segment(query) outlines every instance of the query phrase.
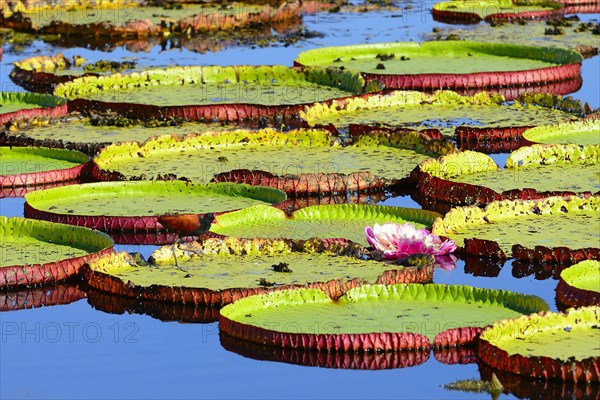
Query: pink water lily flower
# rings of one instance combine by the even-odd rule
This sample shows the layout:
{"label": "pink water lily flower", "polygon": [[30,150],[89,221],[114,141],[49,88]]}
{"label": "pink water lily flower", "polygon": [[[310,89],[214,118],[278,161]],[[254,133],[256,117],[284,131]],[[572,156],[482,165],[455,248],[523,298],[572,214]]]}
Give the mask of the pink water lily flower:
{"label": "pink water lily flower", "polygon": [[376,224],[372,229],[369,225],[365,229],[365,233],[368,243],[376,249],[383,252],[386,259],[391,260],[404,258],[412,254],[421,253],[433,255],[440,258],[439,263],[442,268],[447,269],[452,269],[456,260],[454,256],[450,256],[450,253],[454,252],[457,247],[455,242],[451,240],[442,241],[437,235],[433,234],[426,229],[416,229],[414,225],[410,223],[406,223],[402,225],[393,223],[386,223],[382,225]]}

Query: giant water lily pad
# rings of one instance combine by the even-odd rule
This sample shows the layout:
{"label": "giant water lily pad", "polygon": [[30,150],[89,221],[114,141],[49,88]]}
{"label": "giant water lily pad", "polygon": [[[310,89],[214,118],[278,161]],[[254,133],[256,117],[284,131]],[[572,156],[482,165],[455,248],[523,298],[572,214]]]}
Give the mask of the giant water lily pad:
{"label": "giant water lily pad", "polygon": [[221,309],[220,326],[221,331],[238,338],[279,347],[303,348],[326,351],[391,351],[452,346],[471,343],[476,338],[484,327],[497,320],[525,313],[547,310],[547,304],[538,297],[518,294],[506,291],[473,288],[468,286],[428,284],[400,284],[396,285],[364,285],[348,291],[344,296],[334,300],[323,291],[314,289],[290,290],[241,299]]}
{"label": "giant water lily pad", "polygon": [[279,188],[289,194],[312,193],[343,193],[351,191],[361,192],[380,189],[404,179],[413,166],[428,158],[428,154],[439,154],[435,146],[423,141],[417,133],[401,133],[365,135],[356,139],[352,145],[343,146],[340,140],[323,130],[301,130],[284,133],[270,129],[254,132],[248,131],[190,136],[183,138],[164,136],[150,140],[141,145],[137,143],[124,143],[107,147],[95,157],[94,175],[101,180],[128,179],[158,179],[169,177],[205,182],[214,179],[218,181],[231,181]]}
{"label": "giant water lily pad", "polygon": [[582,146],[572,144],[559,144],[555,145],[535,145],[521,148],[512,153],[508,158],[504,169],[500,169],[491,157],[478,152],[466,151],[424,161],[410,175],[417,183],[417,189],[424,197],[456,205],[486,204],[493,200],[538,198],[550,195],[596,193],[600,192],[600,171],[598,167],[600,160],[600,144]]}
{"label": "giant water lily pad", "polygon": [[482,20],[488,21],[511,20],[523,19],[528,20],[549,18],[556,15],[561,15],[563,6],[559,2],[541,1],[499,0],[475,0],[461,1],[454,0],[440,2],[433,5],[432,12],[434,19],[443,22],[478,22]]}
{"label": "giant water lily pad", "polygon": [[368,82],[375,80],[382,82],[387,88],[425,90],[476,88],[480,89],[531,84],[544,84],[552,81],[565,80],[579,76],[582,58],[579,53],[563,49],[516,45],[511,44],[443,41],[433,42],[420,43],[385,43],[322,48],[305,51],[299,54],[295,62],[301,65],[322,66],[343,66],[348,70],[360,71]]}
{"label": "giant water lily pad", "polygon": [[68,36],[123,36],[144,37],[154,35],[168,35],[172,33],[186,34],[246,27],[254,25],[269,25],[274,22],[300,18],[300,7],[298,2],[283,3],[279,8],[274,8],[269,5],[259,5],[236,3],[227,6],[200,4],[166,4],[159,6],[150,6],[145,1],[127,0],[85,2],[81,1],[52,3],[35,2],[31,5],[18,2],[10,7],[6,5],[0,9],[0,21],[3,26],[27,32],[46,34],[58,34]]}
{"label": "giant water lily pad", "polygon": [[244,120],[262,117],[279,117],[294,116],[307,104],[349,96],[362,92],[365,82],[358,73],[334,69],[308,68],[303,70],[281,66],[210,66],[198,67],[192,66],[150,70],[126,75],[118,74],[97,77],[93,76],[82,77],[59,85],[53,92],[57,95],[77,100],[70,103],[70,109],[85,112],[96,110],[112,110],[128,117],[142,119],[175,117],[188,120],[221,121]]}
{"label": "giant water lily pad", "polygon": [[[460,246],[465,246],[464,252],[486,257],[499,253],[490,249],[499,247],[501,257],[510,256],[517,258],[528,258],[536,261],[575,262],[600,256],[600,242],[597,231],[593,228],[597,223],[600,213],[600,198],[592,196],[586,198],[574,197],[552,197],[539,200],[508,200],[491,202],[483,209],[475,206],[454,208],[441,219],[436,220],[433,225],[433,233],[453,239]],[[532,249],[530,253],[521,248]],[[470,239],[477,239],[470,244]]]}
{"label": "giant water lily pad", "polygon": [[59,115],[64,114],[67,108],[65,100],[56,96],[30,93],[10,92],[0,92],[0,126],[14,120]]}
{"label": "giant water lily pad", "polygon": [[66,186],[52,189],[36,191],[26,195],[25,213],[27,217],[72,224],[109,231],[153,231],[163,229],[156,217],[167,214],[194,214],[221,213],[256,205],[270,205],[284,201],[286,197],[284,192],[271,188],[228,183],[197,184],[180,181],[139,181],[137,182],[105,182]]}
{"label": "giant water lily pad", "polygon": [[0,288],[10,287],[29,286],[52,283],[63,280],[77,273],[81,266],[99,256],[112,253],[113,240],[103,233],[80,227],[18,218],[9,218],[0,216],[0,274]]}
{"label": "giant water lily pad", "polygon": [[421,282],[431,281],[433,272],[433,264],[416,267],[406,267],[375,261],[367,261],[357,255],[367,251],[354,244],[322,241],[318,239],[303,241],[226,239],[207,239],[201,243],[196,242],[177,248],[179,267],[175,265],[171,246],[157,250],[150,259],[157,264],[138,264],[125,254],[120,254],[91,263],[84,274],[89,285],[97,289],[133,298],[199,305],[223,305],[249,295],[295,287],[318,287],[338,297],[348,289],[364,283]]}
{"label": "giant water lily pad", "polygon": [[559,143],[574,143],[580,145],[600,144],[600,120],[590,120],[567,123],[560,124],[539,126],[534,128],[529,129],[523,132],[523,137],[530,142],[550,144]]}
{"label": "giant water lily pad", "polygon": [[0,188],[44,184],[54,182],[68,181],[80,177],[89,160],[88,156],[83,153],[71,150],[28,147],[0,147]]}
{"label": "giant water lily pad", "polygon": [[479,352],[480,359],[494,368],[533,378],[556,379],[567,381],[600,382],[600,347],[598,339],[598,328],[600,324],[600,307],[585,307],[578,309],[571,309],[566,314],[550,313],[540,313],[511,320],[501,321],[488,328],[481,334]]}
{"label": "giant water lily pad", "polygon": [[500,131],[505,131],[555,122],[555,123],[579,119],[574,114],[552,108],[516,102],[511,105],[504,104],[504,97],[497,95],[489,95],[483,92],[473,96],[462,96],[450,91],[439,91],[432,95],[418,92],[404,91],[395,91],[390,94],[369,96],[368,98],[355,98],[341,104],[323,104],[319,103],[305,109],[300,115],[311,126],[332,124],[338,129],[353,124],[358,124],[426,129],[439,129],[447,136],[452,136],[458,126],[478,127],[481,136],[490,135],[501,135]]}
{"label": "giant water lily pad", "polygon": [[328,205],[307,207],[297,210],[292,214],[288,216],[281,210],[272,207],[256,206],[219,216],[219,224],[211,226],[211,232],[226,236],[250,238],[258,237],[269,238],[306,239],[316,236],[322,238],[342,238],[367,245],[364,235],[364,227],[376,223],[382,224],[386,222],[404,223],[409,222],[419,228],[429,227],[440,214],[429,211],[417,209],[387,206],[357,205],[344,204],[340,205]]}
{"label": "giant water lily pad", "polygon": [[595,260],[587,260],[576,264],[564,270],[560,274],[560,280],[556,290],[557,301],[564,305],[574,307],[588,305],[600,305],[600,262]]}

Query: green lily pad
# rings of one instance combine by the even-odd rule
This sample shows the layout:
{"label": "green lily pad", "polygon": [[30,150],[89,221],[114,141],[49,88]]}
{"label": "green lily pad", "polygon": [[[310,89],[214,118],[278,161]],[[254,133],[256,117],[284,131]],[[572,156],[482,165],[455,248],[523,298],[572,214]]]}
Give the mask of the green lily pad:
{"label": "green lily pad", "polygon": [[415,129],[438,129],[447,136],[452,136],[457,126],[470,126],[480,128],[506,128],[556,123],[578,119],[574,114],[547,107],[523,104],[516,102],[511,105],[503,104],[504,98],[498,95],[489,95],[483,92],[473,96],[462,96],[450,91],[439,91],[432,95],[418,92],[396,91],[390,94],[351,99],[342,104],[316,104],[305,109],[300,115],[311,126],[332,124],[338,129],[353,124],[379,125],[397,127],[407,127]]}
{"label": "green lily pad", "polygon": [[539,1],[499,0],[479,0],[459,1],[454,0],[440,2],[433,5],[432,12],[434,19],[443,22],[470,22],[482,20],[490,21],[505,20],[550,18],[554,15],[559,15],[563,6],[562,4],[556,2],[544,1]]}
{"label": "green lily pad", "polygon": [[572,143],[580,145],[600,144],[600,120],[588,120],[561,124],[540,126],[523,131],[523,137],[528,140],[535,143],[555,144],[556,143]]}
{"label": "green lily pad", "polygon": [[560,273],[560,280],[556,290],[557,297],[557,301],[567,306],[571,306],[575,307],[585,305],[600,305],[600,262],[595,260],[586,260],[565,269]]}
{"label": "green lily pad", "polygon": [[[410,170],[420,162],[428,158],[428,154],[438,154],[434,145],[430,146],[416,133],[408,133],[364,135],[354,140],[351,145],[343,146],[340,140],[323,130],[301,130],[284,133],[270,129],[256,131],[238,131],[229,133],[189,136],[183,139],[167,135],[150,140],[142,145],[135,143],[125,143],[106,147],[95,158],[94,174],[100,180],[127,179],[157,179],[165,176],[189,179],[200,182],[207,182],[212,179],[251,183],[280,188],[289,194],[306,193],[324,193],[375,190],[394,183],[407,177]],[[253,172],[263,172],[254,180]],[[214,178],[232,173],[229,178]],[[236,179],[236,175],[241,175],[241,179]]]}
{"label": "green lily pad", "polygon": [[225,239],[212,239],[181,245],[177,248],[179,267],[175,266],[172,246],[163,247],[155,252],[150,259],[153,264],[137,264],[125,253],[98,260],[91,264],[84,274],[90,286],[119,295],[136,298],[190,304],[224,305],[244,296],[295,287],[317,287],[328,291],[333,296],[340,296],[348,289],[367,282],[379,283],[420,282],[431,281],[433,274],[433,264],[421,267],[404,267],[376,261],[367,261],[358,256],[367,250],[354,244],[327,242],[317,239],[304,241]]}
{"label": "green lily pad", "polygon": [[[572,251],[590,248],[600,248],[600,240],[595,229],[582,229],[582,226],[594,226],[600,215],[600,197],[594,196],[583,198],[574,196],[569,198],[553,197],[537,200],[508,200],[491,202],[483,209],[475,206],[454,208],[441,219],[434,221],[432,233],[454,239],[460,247],[466,244],[466,240],[472,238],[495,242],[506,255],[514,254],[514,244],[529,248],[544,246],[550,252],[553,248],[566,247]],[[485,256],[484,250],[479,255]]]}
{"label": "green lily pad", "polygon": [[533,314],[516,319],[498,322],[484,331],[480,338],[479,356],[482,361],[497,369],[535,378],[554,379],[574,381],[600,382],[598,363],[600,363],[598,336],[598,328],[600,324],[600,307],[586,307],[578,309],[570,309],[566,314],[552,313]]}
{"label": "green lily pad", "polygon": [[424,161],[412,172],[411,177],[416,181],[419,192],[423,195],[436,200],[456,205],[486,204],[493,200],[527,198],[537,198],[550,195],[586,193],[600,193],[600,171],[598,167],[600,160],[600,145],[596,144],[584,146],[572,144],[557,144],[555,145],[534,145],[520,148],[509,155],[504,169],[499,169],[491,157],[477,152],[467,151]]}
{"label": "green lily pad", "polygon": [[282,347],[307,348],[326,351],[388,351],[446,346],[470,343],[477,337],[482,328],[497,320],[525,313],[547,310],[547,305],[541,298],[505,291],[482,289],[458,285],[420,284],[401,284],[397,285],[364,285],[350,290],[340,298],[334,300],[322,291],[314,289],[290,290],[245,298],[221,309],[220,330],[236,338]]}
{"label": "green lily pad", "polygon": [[4,288],[9,287],[28,286],[58,282],[76,274],[82,265],[100,255],[112,253],[113,240],[103,233],[84,228],[20,218],[9,218],[0,216],[0,252],[2,256],[0,260],[0,287]]}
{"label": "green lily pad", "polygon": [[222,235],[246,238],[262,237],[267,238],[308,239],[312,237],[329,238],[344,238],[367,246],[364,234],[364,227],[376,223],[382,224],[388,222],[402,223],[410,222],[418,228],[425,228],[430,226],[440,214],[434,212],[417,209],[386,206],[358,205],[341,204],[306,207],[295,211],[291,216],[287,216],[283,211],[272,207],[256,206],[219,216],[219,224],[211,226],[211,232]]}
{"label": "green lily pad", "polygon": [[43,94],[14,92],[0,92],[0,124],[5,124],[8,122],[25,118],[29,118],[49,116],[66,112],[66,100],[62,98],[55,96]]}
{"label": "green lily pad", "polygon": [[445,41],[422,43],[386,43],[319,48],[301,52],[295,61],[299,65],[322,66],[342,66],[348,70],[360,71],[368,82],[375,80],[382,82],[388,88],[426,90],[518,86],[536,83],[543,84],[553,81],[571,79],[580,75],[581,54],[563,49],[516,45],[511,44]]}
{"label": "green lily pad", "polygon": [[[302,71],[284,66],[205,66],[203,67],[174,67],[163,69],[154,69],[126,75],[118,74],[97,77],[93,76],[82,77],[59,85],[55,90],[55,94],[71,99],[78,98],[108,102],[165,106],[187,106],[198,105],[213,106],[227,104],[238,104],[270,106],[312,103],[342,97],[346,97],[360,92],[365,83],[357,73],[311,68]],[[211,118],[219,117],[215,107]]]}
{"label": "green lily pad", "polygon": [[25,213],[28,217],[78,225],[109,231],[153,231],[161,228],[156,217],[170,213],[181,214],[195,214],[220,213],[256,205],[269,205],[281,202],[286,199],[285,193],[274,188],[227,183],[197,184],[180,181],[138,181],[136,182],[106,182],[67,186],[28,193],[26,197]]}
{"label": "green lily pad", "polygon": [[15,187],[33,185],[72,180],[78,178],[89,161],[89,157],[81,152],[69,150],[28,147],[0,147],[0,187]]}

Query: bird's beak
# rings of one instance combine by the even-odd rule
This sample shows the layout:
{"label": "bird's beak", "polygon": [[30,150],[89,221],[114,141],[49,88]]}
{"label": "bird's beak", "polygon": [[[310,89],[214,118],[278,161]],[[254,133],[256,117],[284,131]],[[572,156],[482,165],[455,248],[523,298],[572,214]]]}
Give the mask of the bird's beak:
{"label": "bird's beak", "polygon": [[216,217],[215,216],[213,223],[214,224],[215,224],[220,227],[221,227],[221,225],[218,221]]}

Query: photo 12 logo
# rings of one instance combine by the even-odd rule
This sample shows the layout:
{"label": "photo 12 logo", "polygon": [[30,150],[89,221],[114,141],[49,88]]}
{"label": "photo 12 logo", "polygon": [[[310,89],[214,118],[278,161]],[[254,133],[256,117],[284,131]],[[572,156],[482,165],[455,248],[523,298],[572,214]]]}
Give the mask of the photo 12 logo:
{"label": "photo 12 logo", "polygon": [[137,336],[139,332],[139,325],[133,322],[127,322],[122,324],[117,322],[105,325],[95,322],[65,321],[67,322],[12,322],[4,321],[0,323],[0,343],[4,344],[9,343],[73,343],[80,342],[89,343],[108,342],[128,344],[140,343]]}

